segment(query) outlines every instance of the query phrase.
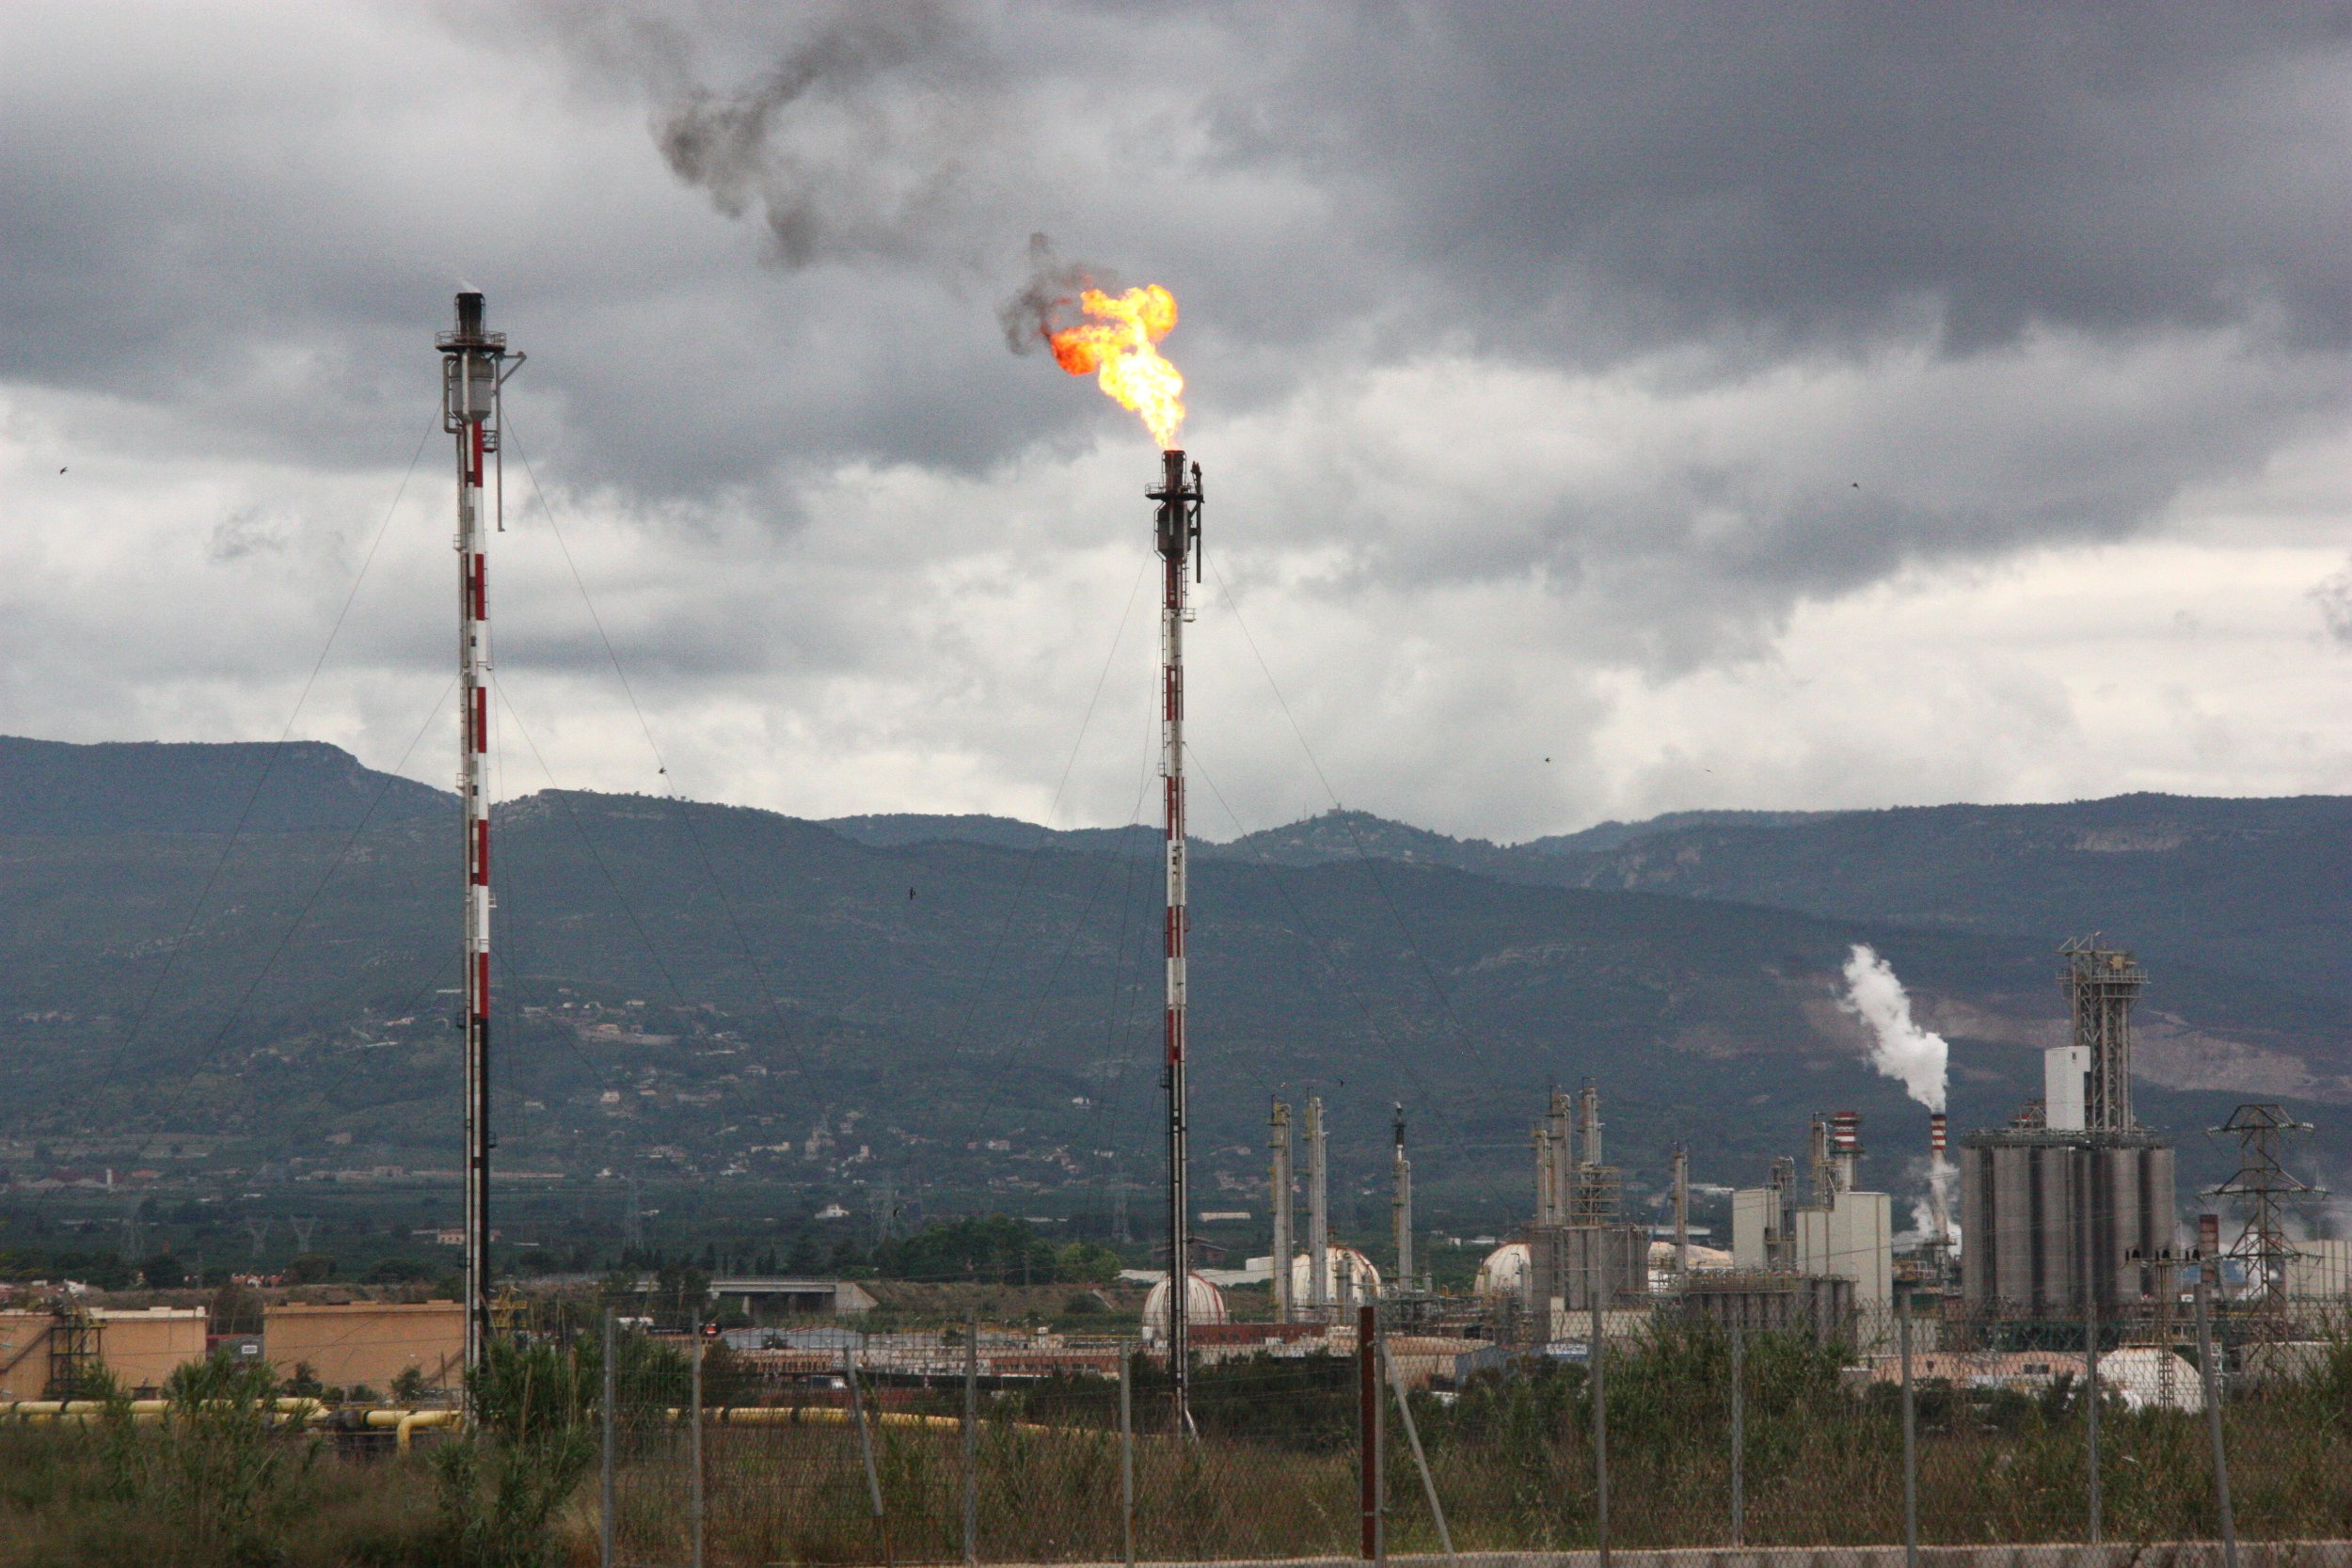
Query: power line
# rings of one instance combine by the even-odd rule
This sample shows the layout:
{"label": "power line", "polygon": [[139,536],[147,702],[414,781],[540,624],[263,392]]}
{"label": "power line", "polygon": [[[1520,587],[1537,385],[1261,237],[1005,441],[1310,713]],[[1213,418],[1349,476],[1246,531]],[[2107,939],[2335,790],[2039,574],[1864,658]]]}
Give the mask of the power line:
{"label": "power line", "polygon": [[111,1083],[126,1053],[141,1034],[156,1002],[232,853],[240,842],[250,817],[364,583],[438,419],[437,414],[421,433],[391,501],[378,526],[276,743],[265,751],[261,769],[227,840],[199,892],[178,937],[167,950],[162,966],[125,1035],[109,1056],[100,1081]]}
{"label": "power line", "polygon": [[744,964],[776,1021],[779,1040],[791,1053],[804,1084],[811,1082],[803,1053],[791,1036],[789,1022],[757,960],[733,904],[714,869],[690,809],[678,799],[663,757],[614,647],[535,475],[535,471],[509,420],[504,430],[524,466],[532,492],[644,736],[675,814],[685,826],[706,877],[717,897],[742,951]]}
{"label": "power line", "polygon": [[[437,718],[457,682],[453,677],[392,769],[389,770],[373,798],[298,910],[266,959],[261,965],[199,1059],[165,1108],[156,1129],[166,1126],[199,1075],[212,1064],[264,980],[286,951],[395,783],[404,782],[398,774]],[[137,1156],[143,1157],[157,1132],[150,1132],[148,1141],[138,1146]]]}

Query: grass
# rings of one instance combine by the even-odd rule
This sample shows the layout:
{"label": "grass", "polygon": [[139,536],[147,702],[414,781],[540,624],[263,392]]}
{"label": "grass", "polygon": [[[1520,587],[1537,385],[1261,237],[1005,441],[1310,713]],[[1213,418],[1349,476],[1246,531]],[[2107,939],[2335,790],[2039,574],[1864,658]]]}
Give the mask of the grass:
{"label": "grass", "polygon": [[[180,1419],[162,1427],[109,1421],[80,1429],[0,1428],[0,1565],[198,1565],[593,1564],[598,1528],[596,1470],[577,1461],[595,1426],[590,1369],[543,1347],[505,1369],[508,1418],[479,1452],[462,1438],[411,1456],[354,1457],[326,1434],[257,1421],[259,1388],[191,1384]],[[1146,1559],[1352,1555],[1359,1524],[1350,1366],[1312,1357],[1202,1369],[1198,1442],[1148,1431],[1136,1439],[1136,1550]],[[953,1562],[961,1558],[963,1433],[954,1427],[877,1426],[873,1462],[888,1528],[875,1519],[856,1429],[818,1418],[798,1425],[707,1427],[703,1437],[707,1560],[710,1564]],[[1748,1353],[1745,1540],[1752,1545],[1888,1544],[1901,1534],[1900,1410],[1893,1389],[1843,1387],[1836,1354],[1804,1342],[1753,1340]],[[1581,1369],[1549,1365],[1514,1378],[1481,1378],[1450,1403],[1416,1395],[1413,1409],[1458,1549],[1574,1549],[1597,1541],[1589,1392]],[[1931,1544],[2067,1542],[2086,1536],[2084,1401],[2063,1385],[2040,1397],[1924,1386],[1917,1401],[1922,1540]],[[978,1539],[987,1561],[1117,1560],[1123,1553],[1116,1394],[1101,1381],[1069,1380],[993,1401],[977,1434]],[[1626,1548],[1729,1543],[1728,1386],[1719,1341],[1672,1334],[1610,1363],[1611,1539]],[[2352,1537],[2352,1351],[2339,1344],[2312,1377],[2234,1401],[2226,1415],[2238,1526],[2251,1541]],[[2106,1538],[2119,1543],[2212,1538],[2217,1523],[2203,1417],[2106,1406],[2102,1414]],[[617,1526],[625,1561],[684,1564],[691,1552],[690,1436],[648,1404],[623,1425]],[[1437,1534],[1391,1406],[1387,1462],[1393,1550],[1434,1550]],[[1166,1409],[1163,1386],[1139,1375],[1135,1409],[1147,1424]],[[933,1391],[937,1409],[960,1408],[960,1389]]]}

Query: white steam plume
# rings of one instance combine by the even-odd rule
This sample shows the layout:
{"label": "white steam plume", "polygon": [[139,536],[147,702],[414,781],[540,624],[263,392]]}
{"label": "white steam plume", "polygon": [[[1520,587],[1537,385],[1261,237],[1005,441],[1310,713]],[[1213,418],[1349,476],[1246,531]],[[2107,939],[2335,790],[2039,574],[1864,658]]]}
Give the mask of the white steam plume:
{"label": "white steam plume", "polygon": [[[1870,1061],[1879,1073],[1902,1084],[1909,1097],[1934,1113],[1947,1110],[1949,1045],[1941,1036],[1920,1027],[1914,1020],[1907,992],[1889,964],[1867,944],[1854,944],[1843,971],[1849,990],[1838,1005],[1864,1021],[1871,1031]],[[1957,1242],[1959,1234],[1951,1214],[1957,1171],[1942,1155],[1932,1157],[1928,1174],[1933,1196],[1921,1198],[1914,1210],[1918,1237],[1932,1234],[1940,1217],[1947,1242]]]}
{"label": "white steam plume", "polygon": [[1849,989],[1839,1006],[1863,1020],[1872,1031],[1871,1061],[1881,1074],[1902,1084],[1910,1097],[1934,1113],[1946,1110],[1948,1044],[1942,1037],[1919,1027],[1913,1019],[1907,991],[1889,965],[1866,944],[1855,944],[1843,970]]}

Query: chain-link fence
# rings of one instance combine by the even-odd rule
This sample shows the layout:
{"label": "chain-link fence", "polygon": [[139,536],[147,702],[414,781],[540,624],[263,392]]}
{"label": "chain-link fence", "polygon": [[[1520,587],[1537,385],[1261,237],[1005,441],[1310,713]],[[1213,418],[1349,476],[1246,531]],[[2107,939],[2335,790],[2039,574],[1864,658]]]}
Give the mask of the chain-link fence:
{"label": "chain-link fence", "polygon": [[612,1334],[599,1516],[606,1562],[632,1564],[1162,1561],[1527,1553],[1805,1548],[1810,1561],[1959,1560],[2112,1568],[2138,1560],[2352,1562],[2352,1351],[2339,1323],[2296,1328],[2185,1307],[2178,1322],[1971,1320],[1899,1295],[1896,1307],[1820,1323],[1689,1303],[1555,1315],[1544,1331],[1512,1338],[1401,1303],[1313,1323],[1223,1323],[1196,1329],[1186,1410],[1179,1413],[1164,1352],[1152,1341],[967,1323],[875,1333],[832,1324],[697,1337],[617,1325]]}

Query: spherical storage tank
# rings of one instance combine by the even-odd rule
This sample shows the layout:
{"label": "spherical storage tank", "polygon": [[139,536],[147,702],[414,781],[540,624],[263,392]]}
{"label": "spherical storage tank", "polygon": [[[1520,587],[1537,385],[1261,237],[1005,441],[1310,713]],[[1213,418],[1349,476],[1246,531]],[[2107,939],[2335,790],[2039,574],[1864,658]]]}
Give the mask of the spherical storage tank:
{"label": "spherical storage tank", "polygon": [[[1229,1321],[1226,1305],[1221,1291],[1195,1271],[1188,1277],[1187,1316],[1190,1324],[1223,1324]],[[1164,1340],[1168,1331],[1169,1281],[1162,1279],[1148,1292],[1142,1311],[1143,1336],[1148,1340]]]}
{"label": "spherical storage tank", "polygon": [[1522,1294],[1526,1289],[1532,1266],[1532,1254],[1529,1243],[1512,1242],[1499,1246],[1483,1261],[1475,1276],[1474,1293],[1480,1296],[1507,1296]]}
{"label": "spherical storage tank", "polygon": [[[1352,1272],[1353,1299],[1360,1304],[1379,1291],[1381,1274],[1366,1256],[1353,1247],[1334,1244],[1327,1247],[1327,1302],[1336,1306],[1341,1298],[1343,1275]],[[1303,1307],[1311,1303],[1311,1253],[1303,1250],[1293,1258],[1291,1274],[1293,1299],[1295,1305]]]}

